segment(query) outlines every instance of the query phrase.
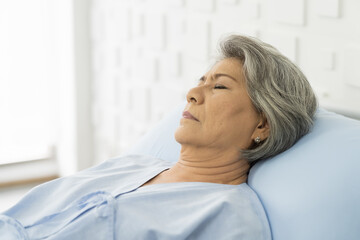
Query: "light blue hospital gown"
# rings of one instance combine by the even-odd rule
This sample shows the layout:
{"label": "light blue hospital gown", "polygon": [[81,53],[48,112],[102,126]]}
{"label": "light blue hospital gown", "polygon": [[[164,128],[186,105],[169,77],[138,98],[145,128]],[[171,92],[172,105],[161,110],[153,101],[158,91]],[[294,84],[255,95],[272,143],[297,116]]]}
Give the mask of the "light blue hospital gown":
{"label": "light blue hospital gown", "polygon": [[164,239],[168,240],[187,239],[206,240],[219,239],[270,240],[271,236],[269,225],[263,208],[256,194],[250,189],[246,183],[238,185],[230,185],[194,182],[157,184],[139,187],[143,184],[161,172],[171,167],[173,163],[154,158],[143,156],[132,155],[109,160],[71,176],[57,179],[34,188],[16,205],[0,215],[0,240],[25,239],[137,239]]}

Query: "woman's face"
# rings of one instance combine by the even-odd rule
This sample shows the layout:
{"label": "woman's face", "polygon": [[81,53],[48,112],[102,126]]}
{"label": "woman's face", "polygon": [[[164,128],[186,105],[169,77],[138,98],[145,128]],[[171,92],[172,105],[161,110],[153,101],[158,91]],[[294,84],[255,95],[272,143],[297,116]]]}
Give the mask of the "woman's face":
{"label": "woman's face", "polygon": [[[254,139],[260,134],[259,129],[263,129],[264,120],[255,109],[247,93],[245,79],[241,62],[234,58],[228,58],[219,62],[210,69],[199,81],[197,86],[189,90],[187,97],[188,103],[185,108],[183,117],[180,121],[180,125],[175,133],[175,138],[181,145],[190,145],[194,147],[205,147],[225,149],[228,148],[237,148],[246,149],[250,147]],[[187,115],[186,111],[192,115],[195,119],[193,119]]]}

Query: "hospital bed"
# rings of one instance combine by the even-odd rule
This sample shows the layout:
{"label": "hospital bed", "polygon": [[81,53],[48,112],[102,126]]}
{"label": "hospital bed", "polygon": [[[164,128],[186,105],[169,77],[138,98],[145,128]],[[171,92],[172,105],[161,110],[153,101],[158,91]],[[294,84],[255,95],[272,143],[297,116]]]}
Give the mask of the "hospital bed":
{"label": "hospital bed", "polygon": [[[311,132],[298,141],[292,148],[277,156],[254,165],[249,174],[248,184],[255,190],[261,200],[264,207],[271,227],[273,240],[360,240],[360,121],[320,108],[317,112],[314,126]],[[145,154],[177,162],[181,146],[174,140],[174,131],[178,126],[184,104],[180,104],[155,127],[142,138],[128,153]]]}

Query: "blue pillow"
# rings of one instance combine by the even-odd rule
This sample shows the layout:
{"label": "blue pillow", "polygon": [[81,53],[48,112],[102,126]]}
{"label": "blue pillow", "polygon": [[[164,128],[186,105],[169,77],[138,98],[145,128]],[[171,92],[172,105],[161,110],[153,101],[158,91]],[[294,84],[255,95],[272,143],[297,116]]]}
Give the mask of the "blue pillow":
{"label": "blue pillow", "polygon": [[[313,130],[301,139],[291,148],[285,152],[271,159],[255,164],[250,172],[248,183],[258,194],[263,204],[268,216],[272,230],[274,240],[303,240],[360,239],[360,122],[320,109],[316,114],[316,118]],[[179,158],[180,146],[174,139],[174,133],[178,126],[185,104],[183,103],[178,106],[165,118],[139,141],[128,153],[144,154],[176,162]]]}
{"label": "blue pillow", "polygon": [[126,154],[140,154],[147,155],[160,158],[168,161],[177,162],[180,154],[181,145],[176,141],[174,136],[175,132],[179,125],[183,110],[184,110],[186,103],[182,103],[177,106],[169,113],[165,116],[163,120],[159,122],[156,126],[144,135]]}
{"label": "blue pillow", "polygon": [[267,212],[272,230],[274,240],[300,240],[339,239],[356,240],[360,239],[360,122],[325,110],[321,109],[317,112],[315,123],[312,131],[301,139],[291,148],[285,152],[273,158],[256,164],[251,170],[248,181],[249,185],[257,192]]}

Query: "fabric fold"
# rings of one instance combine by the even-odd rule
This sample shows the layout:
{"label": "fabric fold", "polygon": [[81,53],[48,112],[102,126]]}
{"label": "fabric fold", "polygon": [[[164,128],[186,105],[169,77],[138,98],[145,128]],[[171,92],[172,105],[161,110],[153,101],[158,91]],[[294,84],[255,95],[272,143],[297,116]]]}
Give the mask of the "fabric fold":
{"label": "fabric fold", "polygon": [[12,240],[28,240],[29,238],[27,233],[25,229],[20,222],[17,221],[17,220],[5,215],[0,215],[0,235],[1,239]]}
{"label": "fabric fold", "polygon": [[67,208],[62,211],[42,218],[31,225],[25,226],[25,228],[29,236],[32,238],[40,239],[48,237],[58,232],[82,215],[86,214],[87,211],[94,210],[98,216],[102,218],[113,217],[115,209],[115,200],[111,194],[102,191],[98,191],[89,194],[83,197],[76,201]]}

